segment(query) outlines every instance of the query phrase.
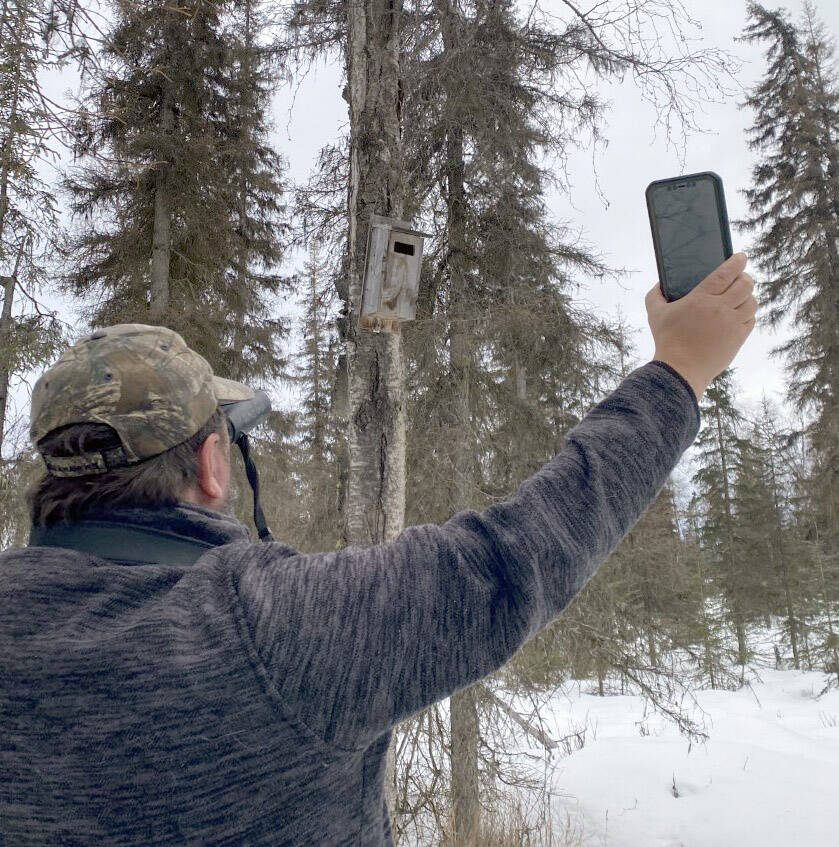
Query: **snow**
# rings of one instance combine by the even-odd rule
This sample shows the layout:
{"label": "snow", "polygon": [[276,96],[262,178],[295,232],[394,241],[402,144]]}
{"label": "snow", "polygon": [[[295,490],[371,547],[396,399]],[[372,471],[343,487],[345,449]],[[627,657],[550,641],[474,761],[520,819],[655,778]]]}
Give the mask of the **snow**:
{"label": "snow", "polygon": [[[554,791],[562,796],[552,803],[558,831],[570,819],[582,834],[580,844],[593,847],[791,847],[835,847],[839,842],[839,690],[822,693],[827,679],[823,673],[761,670],[759,679],[739,691],[697,691],[696,696],[709,739],[691,744],[670,721],[651,713],[640,696],[594,696],[587,683],[576,683],[553,695],[543,713],[546,731],[555,739],[587,726],[585,746],[565,757],[554,754],[548,767]],[[529,711],[522,702],[517,704],[521,712]]]}

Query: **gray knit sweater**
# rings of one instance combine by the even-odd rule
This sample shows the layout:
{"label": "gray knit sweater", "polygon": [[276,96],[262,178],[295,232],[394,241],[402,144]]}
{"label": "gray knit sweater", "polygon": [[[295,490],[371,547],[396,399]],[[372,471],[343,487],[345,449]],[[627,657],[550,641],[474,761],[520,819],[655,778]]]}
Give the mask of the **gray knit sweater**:
{"label": "gray knit sweater", "polygon": [[[304,555],[281,543],[252,543],[244,526],[223,515],[193,506],[156,510],[119,510],[119,519],[205,540],[212,547],[192,565],[114,563],[74,550],[40,546],[0,553],[0,845],[324,845],[382,846],[392,844],[383,793],[385,754],[394,724],[499,668],[528,640],[559,614],[648,507],[699,430],[699,408],[690,386],[667,365],[653,361],[634,371],[567,435],[565,447],[510,498],[483,511],[460,511],[444,524],[409,527],[392,544]],[[131,551],[113,550],[113,558],[131,559]]]}

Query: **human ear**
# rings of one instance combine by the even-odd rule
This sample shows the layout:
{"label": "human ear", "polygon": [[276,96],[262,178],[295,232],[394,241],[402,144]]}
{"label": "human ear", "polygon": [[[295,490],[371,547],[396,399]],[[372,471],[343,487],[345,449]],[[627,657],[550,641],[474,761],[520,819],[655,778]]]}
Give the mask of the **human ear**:
{"label": "human ear", "polygon": [[223,498],[224,494],[222,461],[221,456],[222,451],[217,449],[221,436],[217,433],[212,433],[204,441],[197,452],[198,466],[198,476],[197,483],[201,492],[210,500],[219,500]]}

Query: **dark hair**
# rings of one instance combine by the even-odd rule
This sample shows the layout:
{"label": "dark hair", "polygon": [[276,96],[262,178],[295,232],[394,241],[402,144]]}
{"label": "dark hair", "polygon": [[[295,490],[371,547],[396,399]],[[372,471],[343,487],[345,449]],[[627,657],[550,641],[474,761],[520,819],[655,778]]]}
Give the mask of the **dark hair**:
{"label": "dark hair", "polygon": [[[101,507],[175,505],[186,488],[197,480],[197,450],[209,435],[218,432],[229,449],[229,440],[226,419],[220,408],[216,410],[205,425],[191,438],[160,454],[137,464],[100,474],[77,477],[57,477],[47,473],[26,492],[33,526],[49,526],[60,521],[78,520],[85,512]],[[108,449],[120,446],[119,436],[113,428],[104,424],[86,423],[65,426],[51,432],[38,443],[39,452],[53,456],[70,456],[89,451]]]}

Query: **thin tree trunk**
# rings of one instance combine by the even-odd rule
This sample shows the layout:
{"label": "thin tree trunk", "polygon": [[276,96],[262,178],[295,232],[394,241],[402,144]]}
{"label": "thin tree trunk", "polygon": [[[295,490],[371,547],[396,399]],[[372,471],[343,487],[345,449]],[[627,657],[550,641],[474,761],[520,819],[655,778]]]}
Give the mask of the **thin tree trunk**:
{"label": "thin tree trunk", "polygon": [[786,557],[782,557],[782,566],[786,609],[795,669],[800,671],[800,661],[798,640],[797,625],[790,585],[790,577]]}
{"label": "thin tree trunk", "polygon": [[[345,523],[347,494],[349,481],[349,453],[347,433],[348,427],[348,357],[346,352],[340,352],[345,346],[346,330],[341,328],[341,324],[346,322],[346,318],[339,317],[337,321],[340,342],[333,382],[333,389],[331,397],[331,410],[338,432],[335,447],[336,483],[335,501],[336,511],[340,520]],[[347,544],[346,536],[338,544]]]}
{"label": "thin tree trunk", "polygon": [[[734,555],[734,520],[729,491],[728,472],[719,405],[715,403],[715,415],[722,470],[724,499],[726,515],[726,525],[728,537],[728,549],[730,573],[734,574],[736,565]],[[744,668],[747,658],[747,647],[744,622],[739,600],[734,596],[732,600],[732,613],[738,645],[738,663]],[[736,591],[731,593],[736,595]]]}
{"label": "thin tree trunk", "polygon": [[525,365],[521,363],[518,351],[514,355],[514,362],[516,393],[517,400],[523,403],[527,401],[527,370]]}
{"label": "thin tree trunk", "polygon": [[[2,155],[0,159],[0,260],[2,256],[2,250],[5,220],[9,204],[8,194],[9,186],[9,178],[11,170],[12,153],[15,137],[15,128],[19,103],[21,71],[21,60],[19,55],[15,68],[14,75],[15,79],[9,115],[8,130],[3,140]],[[22,34],[23,20],[23,11],[20,10],[17,30],[18,48],[20,48],[20,39]],[[6,11],[4,6],[3,16],[6,17]],[[4,36],[0,31],[0,37]]]}
{"label": "thin tree trunk", "polygon": [[650,592],[651,587],[648,580],[645,578],[643,584],[643,594],[642,596],[647,634],[648,650],[650,664],[652,668],[658,667],[658,662],[654,631],[653,629],[652,598]]}
{"label": "thin tree trunk", "polygon": [[832,615],[832,598],[828,590],[825,577],[821,551],[817,550],[816,553],[818,563],[824,606],[826,613],[828,629],[828,644],[831,645],[832,657],[833,657],[832,668],[837,677],[837,683],[839,683],[839,648],[837,644],[839,640],[836,635]]}
{"label": "thin tree trunk", "polygon": [[[405,383],[401,333],[374,333],[358,330],[367,236],[371,213],[402,218],[404,194],[399,107],[400,54],[399,45],[402,0],[359,0],[346,4],[348,23],[347,68],[350,121],[350,179],[348,205],[348,311],[346,323],[348,442],[348,487],[344,511],[344,543],[361,546],[393,541],[403,528],[405,507]],[[396,820],[396,766],[394,741],[392,737],[386,760],[385,791],[391,822]]]}
{"label": "thin tree trunk", "polygon": [[315,415],[314,419],[312,453],[313,462],[318,474],[322,476],[325,472],[325,441],[324,436],[325,422],[321,413],[323,401],[323,388],[321,384],[321,372],[322,368],[320,343],[321,329],[319,320],[318,283],[318,252],[316,246],[312,251],[312,270],[310,276],[310,286],[311,308],[310,314],[312,341],[312,375],[313,381],[312,396]]}
{"label": "thin tree trunk", "polygon": [[[453,694],[450,699],[451,763],[451,804],[453,819],[454,847],[474,847],[480,828],[479,748],[478,686],[477,683]],[[468,436],[471,429],[470,377],[471,342],[462,331],[454,331],[450,336],[454,428],[453,497],[452,505],[455,511],[469,508],[471,493],[469,462],[471,444]],[[451,283],[454,287],[459,283],[456,270],[452,275]],[[455,326],[462,327],[462,322],[456,322]]]}
{"label": "thin tree trunk", "polygon": [[803,652],[807,670],[812,671],[813,667],[810,649],[809,636],[810,631],[808,626],[805,623],[800,627],[801,641],[803,644]]}
{"label": "thin tree trunk", "polygon": [[716,657],[712,647],[710,624],[707,611],[707,601],[705,579],[704,573],[701,562],[701,553],[697,554],[697,564],[699,572],[700,588],[700,598],[702,606],[703,636],[703,642],[705,650],[705,658],[706,664],[709,674],[709,681],[712,689],[716,689],[715,667]]}
{"label": "thin tree trunk", "polygon": [[[243,353],[245,341],[245,318],[247,290],[247,274],[250,258],[248,244],[248,203],[249,175],[246,170],[247,151],[240,158],[238,202],[238,216],[240,235],[240,242],[237,258],[237,286],[239,295],[242,299],[240,307],[234,310],[232,317],[234,324],[232,342],[233,352],[231,377],[240,380],[244,378],[243,369]],[[239,75],[239,101],[240,143],[248,143],[252,136],[250,128],[251,106],[249,95],[250,63],[250,52],[252,48],[251,18],[252,10],[251,0],[243,0],[245,16],[243,39],[243,47]]]}
{"label": "thin tree trunk", "polygon": [[[158,162],[155,175],[155,196],[151,272],[150,319],[154,322],[161,322],[169,309],[169,274],[171,250],[171,201],[169,180],[170,166],[169,162]],[[165,80],[161,103],[161,128],[165,134],[170,135],[174,128],[174,97],[171,84]]]}
{"label": "thin tree trunk", "polygon": [[[795,612],[791,588],[791,582],[788,558],[785,553],[783,539],[782,515],[779,500],[774,458],[772,454],[772,444],[770,441],[769,460],[772,488],[773,506],[777,535],[777,546],[778,554],[781,558],[786,608],[795,669],[800,670],[800,662],[797,625],[797,618]],[[770,556],[774,559],[775,551],[773,546],[770,550]]]}
{"label": "thin tree trunk", "polygon": [[0,277],[0,283],[3,287],[4,293],[2,312],[0,316],[0,351],[3,357],[2,366],[0,366],[0,457],[6,431],[6,417],[8,405],[8,393],[11,376],[10,355],[10,342],[9,337],[14,326],[14,321],[12,315],[14,296],[20,266],[26,246],[26,242],[22,242],[19,249],[11,276]]}
{"label": "thin tree trunk", "polygon": [[650,666],[654,668],[658,666],[657,652],[654,633],[652,588],[648,563],[644,560],[642,551],[641,561],[637,563],[638,557],[636,550],[636,536],[634,532],[630,532],[627,536],[625,542],[628,552],[633,562],[637,562],[635,567],[639,572],[641,583],[641,597],[643,612],[643,624],[646,634]]}
{"label": "thin tree trunk", "polygon": [[[6,430],[6,416],[8,404],[8,392],[11,376],[11,360],[9,346],[9,338],[13,326],[12,311],[18,270],[24,247],[21,243],[12,273],[2,278],[4,296],[0,324],[0,457]],[[3,258],[3,240],[6,217],[9,206],[9,183],[20,93],[21,69],[20,44],[22,36],[24,17],[24,11],[22,7],[19,11],[16,35],[17,39],[18,55],[14,73],[14,85],[9,115],[8,130],[3,140],[2,153],[0,157],[0,262]],[[7,9],[4,2],[0,38],[4,37],[3,29],[6,23]]]}
{"label": "thin tree trunk", "polygon": [[4,39],[4,30],[5,26],[8,16],[8,10],[9,0],[3,0],[2,7],[2,11],[0,11],[0,39]]}
{"label": "thin tree trunk", "polygon": [[[473,485],[470,472],[472,417],[471,413],[470,380],[474,345],[460,317],[468,310],[466,266],[465,167],[463,130],[453,108],[459,93],[447,87],[445,107],[448,113],[446,142],[447,246],[445,269],[449,287],[449,318],[450,383],[452,392],[451,423],[453,442],[453,474],[451,490],[451,506],[454,511],[470,508]],[[473,847],[480,832],[479,741],[478,685],[472,685],[453,694],[450,700],[451,769],[451,804],[453,847]],[[437,0],[435,7],[442,31],[444,58],[457,50],[461,41],[462,21],[457,7],[448,0]]]}
{"label": "thin tree trunk", "polygon": [[6,428],[6,416],[8,400],[8,392],[11,374],[10,361],[9,338],[13,326],[12,309],[15,287],[15,274],[8,276],[0,276],[0,283],[3,287],[4,295],[2,313],[0,320],[0,359],[0,459],[2,455],[2,449]]}

